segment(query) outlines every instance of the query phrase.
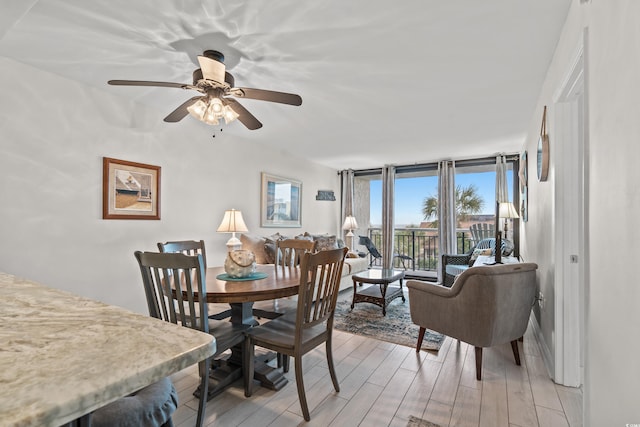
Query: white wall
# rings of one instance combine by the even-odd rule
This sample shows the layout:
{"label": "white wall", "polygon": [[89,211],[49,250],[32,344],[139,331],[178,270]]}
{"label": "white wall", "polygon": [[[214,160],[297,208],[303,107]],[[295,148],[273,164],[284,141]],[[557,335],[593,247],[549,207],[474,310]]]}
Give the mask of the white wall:
{"label": "white wall", "polygon": [[[552,106],[553,93],[568,70],[571,57],[585,28],[589,30],[586,56],[589,136],[589,205],[588,209],[590,250],[591,256],[589,267],[590,286],[586,293],[586,344],[584,394],[584,425],[589,426],[613,426],[640,423],[640,406],[638,400],[640,337],[638,333],[640,294],[635,266],[639,233],[638,216],[640,209],[640,166],[640,86],[637,82],[640,75],[640,2],[633,0],[591,1],[585,4],[574,1],[528,132],[526,147],[529,153],[534,154],[544,105]],[[551,156],[550,179],[545,184],[535,181],[535,156],[530,164],[529,222],[522,226],[525,258],[540,263],[539,285],[548,299],[547,305],[552,307],[555,286],[553,282],[554,214],[554,170],[564,165],[554,162],[553,123],[550,123]],[[535,313],[542,329],[545,344],[553,353],[554,322],[552,309]],[[550,110],[548,120],[555,115]]]}
{"label": "white wall", "polygon": [[[97,90],[0,57],[0,130],[0,270],[143,313],[146,309],[139,271],[133,255],[134,250],[157,250],[156,243],[160,241],[188,239],[205,239],[208,263],[214,265],[223,263],[228,235],[215,233],[225,209],[241,209],[250,232],[268,236],[278,229],[260,229],[260,202],[261,170],[303,181],[302,229],[279,230],[287,235],[304,231],[333,233],[339,230],[339,202],[315,201],[317,189],[339,191],[339,180],[335,170],[269,150],[264,146],[221,134],[213,140],[210,129],[188,117],[178,124],[164,124],[162,112],[148,110],[108,91]],[[103,156],[161,166],[161,220],[102,220],[102,160]]]}

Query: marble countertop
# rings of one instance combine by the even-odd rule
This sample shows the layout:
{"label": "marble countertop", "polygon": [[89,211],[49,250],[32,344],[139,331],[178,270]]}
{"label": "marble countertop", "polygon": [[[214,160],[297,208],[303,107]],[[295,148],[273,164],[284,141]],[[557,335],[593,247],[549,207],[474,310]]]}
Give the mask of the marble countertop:
{"label": "marble countertop", "polygon": [[5,426],[59,426],[210,356],[215,353],[216,345],[213,336],[55,289],[0,272],[0,425]]}

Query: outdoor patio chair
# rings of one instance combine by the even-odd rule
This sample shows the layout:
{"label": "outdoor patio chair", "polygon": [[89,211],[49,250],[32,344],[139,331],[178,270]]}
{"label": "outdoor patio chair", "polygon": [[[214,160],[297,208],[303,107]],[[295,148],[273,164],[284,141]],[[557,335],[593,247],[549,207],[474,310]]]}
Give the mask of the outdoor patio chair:
{"label": "outdoor patio chair", "polygon": [[491,223],[476,223],[469,226],[472,239],[473,239],[473,243],[477,245],[480,242],[484,239],[495,237],[495,225]]}
{"label": "outdoor patio chair", "polygon": [[[359,236],[359,244],[365,246],[369,252],[371,256],[369,267],[371,267],[376,260],[382,258],[382,254],[378,250],[369,237],[365,236]],[[394,254],[394,260],[395,258],[399,259],[404,269],[407,270],[407,266],[404,261],[411,261],[411,266],[413,269],[414,262],[413,258],[407,255],[401,254]]]}
{"label": "outdoor patio chair", "polygon": [[[457,272],[447,271],[447,266],[472,266],[475,259],[472,259],[475,250],[487,249],[491,249],[492,255],[495,251],[495,238],[486,238],[481,240],[467,252],[463,254],[443,254],[441,263],[442,285],[446,287],[451,287],[458,273],[458,269],[453,269]],[[503,255],[510,255],[513,250],[513,243],[503,238],[501,245]]]}

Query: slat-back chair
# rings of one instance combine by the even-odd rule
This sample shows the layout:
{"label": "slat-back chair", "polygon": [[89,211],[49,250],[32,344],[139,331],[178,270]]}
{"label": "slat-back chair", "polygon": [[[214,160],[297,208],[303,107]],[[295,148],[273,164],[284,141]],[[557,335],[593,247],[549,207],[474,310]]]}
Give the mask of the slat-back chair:
{"label": "slat-back chair", "polygon": [[209,375],[212,359],[233,346],[238,345],[245,339],[243,333],[246,328],[239,327],[228,322],[213,321],[208,318],[208,311],[206,299],[197,295],[206,295],[206,287],[204,262],[201,254],[191,256],[180,253],[157,253],[136,251],[135,256],[138,262],[142,276],[147,303],[150,316],[179,325],[215,335],[216,341],[216,353],[211,357],[199,363],[200,384],[197,426],[202,426],[205,414],[206,401],[212,397],[209,392]]}
{"label": "slat-back chair", "polygon": [[189,240],[185,240],[183,241],[170,241],[163,243],[159,242],[157,245],[160,252],[172,252],[176,253],[178,252],[194,256],[198,254],[202,255],[205,271],[207,267],[205,244],[203,239],[199,241]]}
{"label": "slat-back chair", "polygon": [[[304,418],[309,422],[310,416],[304,388],[302,366],[302,356],[325,342],[327,361],[331,378],[336,392],[340,390],[335,371],[332,354],[332,335],[334,315],[339,288],[339,284],[347,248],[307,253],[302,256],[299,293],[295,320],[289,316],[284,316],[248,330],[243,356],[245,369],[252,373],[254,362],[254,346],[261,346],[295,358],[295,375],[299,399]],[[253,389],[253,382],[251,376],[245,376],[245,397],[251,397]]]}
{"label": "slat-back chair", "polygon": [[276,256],[275,263],[276,275],[283,273],[286,269],[299,268],[302,257],[305,252],[315,252],[317,243],[318,242],[314,240],[294,239],[276,240]]}

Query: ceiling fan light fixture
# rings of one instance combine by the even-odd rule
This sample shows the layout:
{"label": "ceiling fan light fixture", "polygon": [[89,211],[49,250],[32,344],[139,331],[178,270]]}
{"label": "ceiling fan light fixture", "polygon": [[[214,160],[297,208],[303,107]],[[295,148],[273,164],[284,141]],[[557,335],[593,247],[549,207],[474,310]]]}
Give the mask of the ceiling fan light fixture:
{"label": "ceiling fan light fixture", "polygon": [[219,120],[220,115],[215,112],[211,107],[211,105],[210,105],[203,117],[202,121],[210,125],[217,125],[219,124]]}
{"label": "ceiling fan light fixture", "polygon": [[209,103],[209,107],[211,111],[219,117],[223,113],[224,107],[223,103],[222,102],[219,98],[215,97],[214,97],[210,99]]}
{"label": "ceiling fan light fixture", "polygon": [[208,106],[203,100],[202,98],[199,100],[187,107],[187,111],[190,112],[188,113],[199,120],[203,120],[204,115],[207,110]]}
{"label": "ceiling fan light fixture", "polygon": [[234,111],[228,104],[224,108],[224,119],[226,124],[228,124],[235,120],[239,117],[239,114]]}
{"label": "ceiling fan light fixture", "polygon": [[237,120],[249,130],[255,130],[262,127],[262,123],[252,114],[233,98],[251,99],[289,105],[298,106],[302,105],[302,98],[295,94],[254,88],[236,87],[233,75],[226,71],[223,54],[218,51],[206,50],[203,54],[198,56],[198,63],[200,67],[192,72],[193,84],[170,82],[138,80],[109,80],[107,84],[120,86],[164,87],[195,90],[202,96],[194,96],[184,102],[164,118],[164,122],[173,123],[178,122],[188,115],[210,125],[218,125],[223,119],[227,124]]}

